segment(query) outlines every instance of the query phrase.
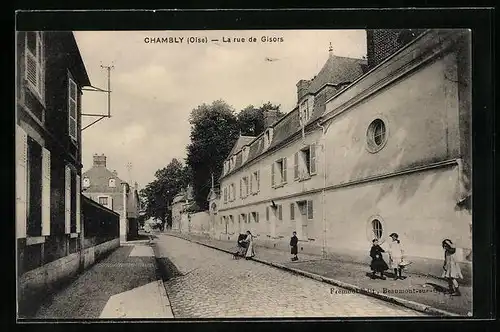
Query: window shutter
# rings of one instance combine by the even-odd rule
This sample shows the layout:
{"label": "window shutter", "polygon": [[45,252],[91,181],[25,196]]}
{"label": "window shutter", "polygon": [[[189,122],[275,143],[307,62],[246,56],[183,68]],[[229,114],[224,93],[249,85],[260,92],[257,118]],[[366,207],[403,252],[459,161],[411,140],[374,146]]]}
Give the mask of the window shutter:
{"label": "window shutter", "polygon": [[253,173],[250,177],[250,193],[253,194],[253,182],[254,178]]}
{"label": "window shutter", "polygon": [[42,236],[50,236],[50,196],[51,192],[50,188],[51,176],[51,168],[50,151],[42,147]]}
{"label": "window shutter", "polygon": [[76,232],[79,233],[81,232],[81,183],[80,176],[76,174]]}
{"label": "window shutter", "polygon": [[20,127],[16,125],[16,198],[16,238],[26,238],[27,208],[27,133]]}
{"label": "window shutter", "polygon": [[311,145],[310,148],[310,174],[315,174],[316,172],[316,147],[315,145]]}
{"label": "window shutter", "polygon": [[287,182],[287,159],[286,157],[282,159],[283,170],[282,175],[283,173],[283,181],[281,182]]}
{"label": "window shutter", "polygon": [[261,191],[260,190],[260,171],[261,170],[257,171],[257,192]]}
{"label": "window shutter", "polygon": [[297,151],[294,155],[294,179],[298,179],[299,177],[299,166],[298,153]]}
{"label": "window shutter", "polygon": [[290,219],[293,220],[295,219],[294,216],[295,218],[294,213],[294,203],[291,203],[290,206]]}
{"label": "window shutter", "polygon": [[312,201],[307,201],[307,215],[308,219],[313,219],[313,201],[311,200]]}
{"label": "window shutter", "polygon": [[275,175],[274,168],[274,164],[275,163],[271,164],[271,181],[273,187],[275,184]]}
{"label": "window shutter", "polygon": [[242,198],[243,191],[242,190],[242,182],[243,182],[241,178],[240,180],[240,198]]}
{"label": "window shutter", "polygon": [[65,233],[70,235],[71,231],[71,172],[70,167],[66,165],[65,168]]}
{"label": "window shutter", "polygon": [[278,210],[279,220],[282,220],[282,207],[281,203],[278,207]]}
{"label": "window shutter", "polygon": [[266,206],[266,221],[269,221],[269,208],[270,207]]}

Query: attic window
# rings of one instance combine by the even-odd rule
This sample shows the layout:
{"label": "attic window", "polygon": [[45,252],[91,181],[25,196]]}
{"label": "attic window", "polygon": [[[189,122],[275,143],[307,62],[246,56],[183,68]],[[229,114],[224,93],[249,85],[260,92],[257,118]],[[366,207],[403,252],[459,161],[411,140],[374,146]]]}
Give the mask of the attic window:
{"label": "attic window", "polygon": [[301,103],[299,111],[299,115],[302,126],[303,125],[308,122],[311,116],[311,112],[310,112],[308,100],[306,99]]}
{"label": "attic window", "polygon": [[90,179],[88,178],[84,178],[83,181],[83,187],[86,188],[90,187]]}
{"label": "attic window", "polygon": [[272,140],[272,128],[270,128],[266,130],[264,137],[264,149],[267,149],[269,147]]}
{"label": "attic window", "polygon": [[116,187],[116,184],[115,179],[109,179],[109,187]]}

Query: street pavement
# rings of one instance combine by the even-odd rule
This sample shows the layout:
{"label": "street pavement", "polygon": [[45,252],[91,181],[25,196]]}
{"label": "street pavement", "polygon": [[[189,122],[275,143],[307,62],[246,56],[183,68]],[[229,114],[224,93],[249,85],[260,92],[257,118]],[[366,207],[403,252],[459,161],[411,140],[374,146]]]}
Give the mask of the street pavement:
{"label": "street pavement", "polygon": [[[472,285],[461,282],[461,290],[462,296],[458,297],[447,295],[447,282],[443,280],[411,273],[411,266],[404,274],[406,279],[394,281],[391,277],[391,273],[387,273],[388,280],[372,279],[368,276],[370,272],[368,255],[366,265],[350,262],[346,259],[341,260],[331,259],[324,259],[320,256],[299,253],[299,261],[294,262],[290,261],[290,254],[286,251],[258,246],[258,238],[255,242],[256,246],[256,258],[267,262],[329,278],[347,284],[381,293],[405,301],[410,301],[432,310],[446,312],[452,315],[470,316],[472,311]],[[191,240],[224,250],[234,250],[234,242],[211,239],[206,237],[192,234],[170,233],[171,235]],[[436,315],[443,315],[437,311]]]}
{"label": "street pavement", "polygon": [[38,319],[106,319],[129,318],[173,318],[162,281],[159,277],[153,250],[148,241],[133,241],[116,249],[109,256],[98,262],[77,277],[68,285],[42,304],[33,318]]}
{"label": "street pavement", "polygon": [[[169,266],[163,268],[171,271],[171,275],[163,280],[175,318],[284,317],[381,317],[426,316],[422,313],[357,293],[354,293],[305,277],[277,269],[251,260],[233,259],[231,255],[179,238],[159,233],[154,242],[156,256],[160,262],[168,262]],[[176,271],[172,272],[173,265]]]}

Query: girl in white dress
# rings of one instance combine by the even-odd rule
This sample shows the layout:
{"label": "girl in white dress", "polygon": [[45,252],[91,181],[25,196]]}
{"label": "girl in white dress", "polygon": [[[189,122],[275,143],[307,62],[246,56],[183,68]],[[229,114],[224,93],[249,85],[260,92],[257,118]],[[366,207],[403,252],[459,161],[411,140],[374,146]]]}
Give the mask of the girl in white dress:
{"label": "girl in white dress", "polygon": [[388,236],[390,236],[392,240],[389,244],[389,262],[390,267],[394,272],[394,280],[403,279],[402,274],[403,265],[404,259],[404,252],[397,233],[392,233]]}

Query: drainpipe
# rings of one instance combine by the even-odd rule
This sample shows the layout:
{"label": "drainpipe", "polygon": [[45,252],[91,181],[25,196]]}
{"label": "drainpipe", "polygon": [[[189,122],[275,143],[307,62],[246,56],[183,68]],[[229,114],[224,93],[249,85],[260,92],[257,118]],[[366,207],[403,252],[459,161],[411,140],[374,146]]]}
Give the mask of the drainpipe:
{"label": "drainpipe", "polygon": [[318,128],[319,126],[322,130],[322,139],[323,141],[322,146],[324,162],[323,163],[324,167],[323,168],[323,177],[322,200],[322,212],[323,232],[323,236],[322,253],[324,258],[326,258],[326,236],[327,232],[326,217],[326,206],[325,199],[326,177],[327,164],[326,151],[327,153],[326,146],[326,141],[325,136],[326,132],[325,127],[318,123]]}

